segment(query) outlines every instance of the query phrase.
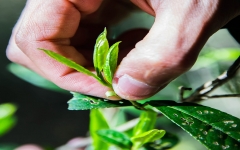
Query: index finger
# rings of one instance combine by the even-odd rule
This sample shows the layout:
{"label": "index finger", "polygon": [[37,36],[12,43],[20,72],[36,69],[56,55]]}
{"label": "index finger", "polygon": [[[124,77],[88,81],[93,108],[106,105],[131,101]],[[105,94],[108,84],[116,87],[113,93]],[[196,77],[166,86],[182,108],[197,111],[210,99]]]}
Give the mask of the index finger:
{"label": "index finger", "polygon": [[[105,97],[105,92],[110,89],[100,84],[93,78],[73,70],[65,66],[49,57],[41,51],[38,51],[37,48],[42,48],[49,49],[70,59],[83,66],[86,66],[87,62],[83,55],[76,50],[70,43],[70,38],[73,37],[80,23],[81,16],[95,11],[101,3],[101,0],[73,0],[69,1],[61,0],[50,0],[46,1],[40,0],[37,1],[29,0],[26,5],[25,9],[18,23],[16,30],[12,36],[12,40],[17,47],[11,46],[8,47],[8,54],[9,59],[27,66],[37,72],[41,72],[42,75],[56,84],[61,87],[68,90],[101,97]],[[10,51],[18,51],[18,53],[21,58],[16,59],[16,56]],[[23,60],[29,57],[28,61]]]}

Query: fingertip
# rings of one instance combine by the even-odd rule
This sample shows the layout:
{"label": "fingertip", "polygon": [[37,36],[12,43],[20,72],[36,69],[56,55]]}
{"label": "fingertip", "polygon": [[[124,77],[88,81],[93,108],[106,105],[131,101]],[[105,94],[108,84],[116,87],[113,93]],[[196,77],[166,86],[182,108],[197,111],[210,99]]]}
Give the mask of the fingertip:
{"label": "fingertip", "polygon": [[157,92],[160,88],[161,87],[152,86],[138,80],[137,80],[130,76],[126,74],[124,74],[124,75],[118,78],[119,77],[115,77],[114,79],[113,86],[115,92],[121,97],[125,99],[132,100],[138,100],[146,98],[151,96]]}

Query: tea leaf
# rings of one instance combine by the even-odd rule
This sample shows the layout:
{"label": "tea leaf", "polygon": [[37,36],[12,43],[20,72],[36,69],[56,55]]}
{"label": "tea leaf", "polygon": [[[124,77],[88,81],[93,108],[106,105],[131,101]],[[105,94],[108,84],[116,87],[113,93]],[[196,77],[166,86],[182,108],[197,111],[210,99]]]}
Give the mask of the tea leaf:
{"label": "tea leaf", "polygon": [[129,101],[125,100],[115,101],[108,100],[101,98],[90,96],[74,92],[70,92],[73,94],[73,98],[70,100],[68,102],[69,107],[67,108],[70,110],[80,110],[95,109],[102,108],[119,107],[128,106],[132,106],[132,105]]}
{"label": "tea leaf", "polygon": [[107,38],[106,39],[107,31],[105,27],[104,30],[98,37],[96,41],[96,43],[94,47],[93,61],[94,65],[96,71],[98,76],[101,78],[103,78],[101,72],[103,68],[109,48],[109,46]]}
{"label": "tea leaf", "polygon": [[104,150],[105,149],[107,150],[109,146],[110,145],[106,143],[97,135],[97,131],[103,129],[109,129],[109,126],[106,120],[103,115],[99,109],[92,109],[90,112],[90,132],[93,142],[93,146],[95,150],[100,150],[100,149]]}
{"label": "tea leaf", "polygon": [[107,130],[99,130],[97,133],[103,140],[109,143],[117,146],[121,148],[126,148],[130,149],[132,145],[132,143],[129,138],[128,136],[123,133],[113,130],[109,130],[111,129]]}
{"label": "tea leaf", "polygon": [[238,149],[240,140],[240,119],[237,118],[226,113],[209,107],[196,104],[188,103],[184,103],[180,104],[170,101],[152,101],[147,103],[153,106],[159,110],[168,118],[187,132],[192,136],[199,141],[209,149],[227,149],[225,148],[234,149]]}
{"label": "tea leaf", "polygon": [[77,71],[82,73],[93,77],[97,80],[104,85],[106,85],[106,84],[103,80],[93,73],[87,69],[71,60],[65,57],[50,50],[42,49],[44,48],[39,48],[39,50],[43,50],[46,54],[59,62],[71,68],[76,70]]}
{"label": "tea leaf", "polygon": [[147,111],[142,111],[139,122],[137,124],[134,128],[133,131],[133,135],[137,136],[138,135],[150,130],[153,129],[156,122],[157,117],[157,113],[153,111],[149,110]]}
{"label": "tea leaf", "polygon": [[107,81],[111,84],[112,84],[112,82],[113,76],[116,70],[118,57],[118,53],[119,49],[118,46],[120,42],[116,42],[118,43],[113,44],[110,48],[108,53],[106,59],[103,70],[104,76]]}
{"label": "tea leaf", "polygon": [[164,130],[152,129],[152,130],[142,133],[132,137],[131,140],[134,144],[133,148],[134,147],[136,149],[140,148],[141,147],[145,144],[151,142],[153,142],[161,138],[165,135],[166,132]]}

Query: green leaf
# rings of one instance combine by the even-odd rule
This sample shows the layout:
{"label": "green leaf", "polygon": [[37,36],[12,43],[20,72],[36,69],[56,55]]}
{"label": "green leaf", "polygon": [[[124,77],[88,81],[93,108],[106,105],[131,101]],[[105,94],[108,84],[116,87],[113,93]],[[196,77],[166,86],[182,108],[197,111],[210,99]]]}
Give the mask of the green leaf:
{"label": "green leaf", "polygon": [[199,141],[209,149],[238,149],[240,144],[240,119],[237,118],[226,113],[209,107],[196,104],[188,103],[183,103],[179,104],[171,101],[151,101],[147,103],[155,107],[159,110],[168,118],[187,132],[192,136]]}
{"label": "green leaf", "polygon": [[15,63],[10,63],[9,65],[8,63],[7,69],[13,74],[19,78],[29,83],[38,87],[43,88],[45,89],[54,91],[64,93],[69,93],[69,92],[59,87],[53,83],[46,79],[42,77],[36,73],[31,70],[27,68],[22,66]]}
{"label": "green leaf", "polygon": [[108,53],[106,59],[103,70],[104,76],[107,81],[111,84],[112,84],[112,82],[113,76],[116,70],[118,57],[118,53],[119,49],[118,47],[120,42],[116,42],[118,43],[113,44],[110,48]]}
{"label": "green leaf", "polygon": [[139,121],[135,127],[134,127],[133,131],[133,135],[136,136],[150,130],[154,128],[156,121],[157,117],[157,113],[153,111],[149,110],[147,111],[142,111]]}
{"label": "green leaf", "polygon": [[10,116],[0,119],[0,137],[6,133],[11,129],[13,128],[17,121],[16,117],[12,116]]}
{"label": "green leaf", "polygon": [[77,71],[87,75],[90,76],[94,77],[94,78],[104,85],[106,85],[106,84],[103,80],[93,73],[87,69],[80,65],[65,57],[50,50],[42,49],[44,48],[39,48],[39,50],[43,50],[46,54],[59,62],[71,68],[76,70]]}
{"label": "green leaf", "polygon": [[93,142],[93,144],[94,150],[102,150],[106,149],[107,150],[109,146],[110,145],[106,143],[97,135],[97,131],[100,130],[105,129],[109,129],[109,126],[106,120],[103,115],[99,109],[92,109],[90,113],[90,132]]}
{"label": "green leaf", "polygon": [[131,140],[134,144],[134,149],[137,149],[141,147],[145,144],[151,142],[153,142],[161,138],[165,135],[166,132],[164,130],[152,129],[152,130],[142,133],[132,137]]}
{"label": "green leaf", "polygon": [[130,149],[132,145],[132,143],[129,138],[128,136],[123,133],[113,130],[109,130],[111,129],[107,130],[99,130],[97,133],[103,140],[109,143],[119,147],[122,148],[126,148]]}
{"label": "green leaf", "polygon": [[105,27],[104,30],[98,37],[95,44],[94,48],[93,61],[94,67],[98,77],[103,81],[107,83],[104,83],[110,87],[112,86],[108,84],[105,80],[102,74],[102,70],[105,62],[106,61],[106,57],[109,47],[108,41],[106,37],[107,32]]}
{"label": "green leaf", "polygon": [[96,41],[95,47],[94,48],[94,52],[93,61],[95,69],[98,75],[98,76],[102,77],[101,72],[103,68],[104,64],[106,60],[106,57],[108,52],[109,46],[107,38],[106,39],[107,31],[105,27],[104,30],[98,37]]}
{"label": "green leaf", "polygon": [[4,104],[0,104],[0,120],[8,117],[13,115],[16,111],[17,109],[16,105],[9,103],[2,103]]}
{"label": "green leaf", "polygon": [[73,98],[70,100],[68,102],[69,107],[67,108],[70,110],[79,110],[96,109],[102,108],[119,107],[128,106],[132,106],[132,104],[128,101],[127,100],[113,101],[101,98],[90,96],[74,92],[70,92],[73,94]]}
{"label": "green leaf", "polygon": [[8,132],[16,123],[16,118],[13,116],[17,109],[16,105],[9,103],[2,103],[4,104],[0,104],[0,136],[1,136]]}

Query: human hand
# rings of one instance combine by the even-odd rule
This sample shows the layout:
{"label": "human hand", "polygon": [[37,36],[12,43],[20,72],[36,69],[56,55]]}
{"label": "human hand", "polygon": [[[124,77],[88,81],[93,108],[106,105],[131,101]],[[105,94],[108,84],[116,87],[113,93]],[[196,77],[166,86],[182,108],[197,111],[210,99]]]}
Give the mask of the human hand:
{"label": "human hand", "polygon": [[147,35],[141,41],[137,43],[135,47],[122,61],[116,72],[113,86],[115,91],[120,97],[131,100],[138,99],[142,99],[153,95],[164,87],[175,78],[189,69],[194,63],[201,49],[210,36],[222,27],[232,19],[240,14],[240,1],[230,0],[231,1],[213,0],[182,0],[178,1],[172,0],[132,0],[132,2],[139,6],[143,10],[154,16],[155,16],[155,22]]}
{"label": "human hand", "polygon": [[[128,99],[140,99],[148,97],[154,94],[179,75],[190,68],[194,62],[198,53],[210,35],[211,35],[230,20],[239,14],[239,2],[231,1],[227,2],[223,2],[219,0],[209,1],[205,0],[199,1],[157,1],[153,0],[145,1],[131,0],[137,5],[145,11],[156,17],[155,23],[146,37],[138,43],[134,49],[122,61],[115,75],[114,82],[114,89],[119,96]],[[68,90],[101,97],[105,97],[105,92],[109,90],[108,88],[103,86],[92,78],[77,72],[53,60],[40,51],[35,50],[38,48],[43,48],[52,50],[71,59],[85,67],[91,67],[91,53],[85,43],[91,43],[88,39],[92,39],[87,31],[79,27],[79,22],[85,19],[91,22],[91,14],[97,10],[101,4],[101,0],[96,0],[82,1],[84,0],[62,1],[53,0],[45,1],[42,0],[34,1],[29,0],[13,32],[7,51],[8,58],[33,70],[63,88]],[[96,25],[90,29],[100,30],[89,34],[100,33],[105,25]],[[74,37],[78,37],[78,43],[74,42]]]}
{"label": "human hand", "polygon": [[[37,48],[42,48],[49,49],[67,57],[87,68],[92,69],[92,55],[95,41],[97,37],[109,23],[114,22],[115,18],[108,18],[112,11],[121,9],[113,6],[114,2],[112,1],[90,0],[86,1],[82,0],[62,1],[56,0],[50,0],[46,1],[40,0],[34,1],[28,0],[24,10],[21,15],[13,31],[7,50],[7,57],[14,62],[21,64],[33,70],[44,77],[50,80],[59,86],[70,91],[80,92],[84,94],[92,95],[101,97],[105,97],[105,92],[109,90],[108,88],[100,84],[94,79],[71,69],[57,62],[45,54],[41,51],[37,50]],[[111,7],[103,10],[104,7],[109,7],[109,4]],[[99,7],[101,3],[101,9]]]}

